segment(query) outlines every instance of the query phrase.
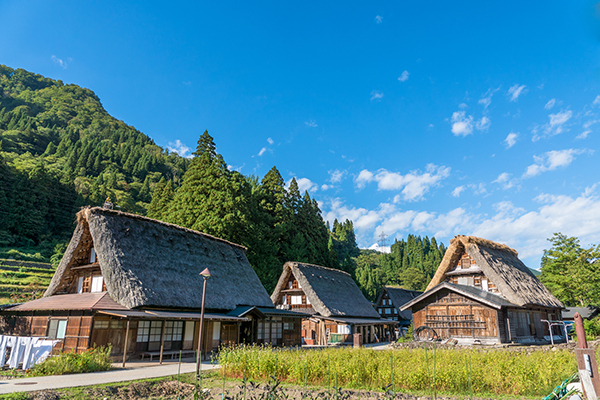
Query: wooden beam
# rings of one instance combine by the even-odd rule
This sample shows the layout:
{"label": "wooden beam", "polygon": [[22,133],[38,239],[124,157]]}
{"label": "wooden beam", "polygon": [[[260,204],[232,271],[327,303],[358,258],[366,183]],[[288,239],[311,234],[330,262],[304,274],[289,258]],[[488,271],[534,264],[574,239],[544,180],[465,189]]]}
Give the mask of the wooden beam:
{"label": "wooden beam", "polygon": [[164,337],[166,322],[166,320],[162,321],[161,340],[160,354],[159,359],[159,364],[162,364],[163,359],[164,341]]}
{"label": "wooden beam", "polygon": [[130,319],[127,319],[126,329],[125,336],[124,349],[123,356],[123,360],[122,367],[125,368],[126,363],[126,359],[128,347],[128,340],[130,324]]}

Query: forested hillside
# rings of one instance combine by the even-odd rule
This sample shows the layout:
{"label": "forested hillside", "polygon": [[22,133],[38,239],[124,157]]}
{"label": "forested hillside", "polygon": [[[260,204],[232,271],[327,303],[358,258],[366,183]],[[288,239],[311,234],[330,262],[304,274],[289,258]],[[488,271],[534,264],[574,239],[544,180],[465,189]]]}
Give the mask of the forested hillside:
{"label": "forested hillside", "polygon": [[0,249],[0,256],[19,256],[18,249],[24,251],[37,250],[41,254],[27,258],[46,259],[51,256],[55,246],[66,241],[72,232],[75,211],[84,204],[100,205],[108,195],[125,211],[144,214],[151,199],[152,187],[164,177],[178,183],[190,161],[162,149],[144,134],[109,115],[93,92],[75,85],[70,85],[19,69],[15,70],[0,65]]}
{"label": "forested hillside", "polygon": [[383,285],[400,286],[407,289],[423,291],[426,287],[435,273],[447,249],[443,243],[438,244],[435,238],[431,238],[412,235],[408,235],[407,240],[396,240],[391,247],[391,254],[382,254],[372,251],[364,251],[356,260],[356,269],[355,274],[356,280],[366,296],[371,300],[375,300]]}
{"label": "forested hillside", "polygon": [[358,250],[351,221],[334,222],[330,230],[323,220],[317,202],[307,193],[301,194],[294,179],[288,187],[275,166],[261,179],[229,170],[207,131],[201,136],[193,160],[185,159],[160,148],[149,137],[109,115],[93,92],[75,85],[70,85],[22,70],[0,66],[0,258],[16,258],[45,261],[52,259],[56,263],[73,230],[76,210],[85,205],[101,205],[108,196],[120,210],[146,215],[219,236],[248,247],[248,257],[268,291],[274,288],[284,262],[290,260],[314,263],[353,272]]}

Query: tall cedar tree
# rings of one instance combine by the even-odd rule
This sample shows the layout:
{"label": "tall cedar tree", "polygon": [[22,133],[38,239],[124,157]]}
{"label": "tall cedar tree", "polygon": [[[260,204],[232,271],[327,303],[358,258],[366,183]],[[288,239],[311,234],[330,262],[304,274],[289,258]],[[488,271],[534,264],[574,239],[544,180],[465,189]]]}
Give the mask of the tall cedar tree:
{"label": "tall cedar tree", "polygon": [[239,175],[229,171],[221,155],[217,153],[213,139],[206,130],[199,139],[194,159],[183,177],[183,184],[177,191],[165,219],[170,222],[235,242],[239,243],[243,242],[248,200],[245,196],[245,184]]}
{"label": "tall cedar tree", "polygon": [[152,195],[152,199],[148,208],[147,215],[148,217],[162,220],[167,217],[170,204],[174,197],[173,183],[169,180],[165,181],[164,176],[156,185]]}

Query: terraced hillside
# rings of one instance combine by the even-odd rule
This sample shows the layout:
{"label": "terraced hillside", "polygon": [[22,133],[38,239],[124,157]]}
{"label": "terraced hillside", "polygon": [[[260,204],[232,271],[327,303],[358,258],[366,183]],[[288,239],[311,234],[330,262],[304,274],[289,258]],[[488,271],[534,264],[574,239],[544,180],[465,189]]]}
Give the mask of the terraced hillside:
{"label": "terraced hillside", "polygon": [[50,264],[11,260],[6,260],[0,259],[0,305],[27,301],[41,297],[48,286],[54,273],[54,268]]}

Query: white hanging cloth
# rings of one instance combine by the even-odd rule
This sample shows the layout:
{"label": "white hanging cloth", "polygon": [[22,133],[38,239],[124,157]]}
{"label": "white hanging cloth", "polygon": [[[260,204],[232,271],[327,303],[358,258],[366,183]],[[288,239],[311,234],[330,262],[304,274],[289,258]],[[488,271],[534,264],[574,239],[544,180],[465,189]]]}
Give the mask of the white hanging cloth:
{"label": "white hanging cloth", "polygon": [[4,336],[2,344],[0,348],[0,367],[4,367],[6,363],[6,352],[7,348],[13,348],[17,339],[17,337],[13,336]]}
{"label": "white hanging cloth", "polygon": [[9,367],[12,369],[16,369],[22,361],[25,350],[27,346],[30,342],[32,338],[30,337],[17,337],[16,344],[11,351],[11,355],[9,361]]}
{"label": "white hanging cloth", "polygon": [[34,365],[42,362],[50,355],[55,344],[59,342],[59,340],[54,340],[42,339],[36,342],[32,347],[32,353],[30,357],[31,363],[30,369]]}
{"label": "white hanging cloth", "polygon": [[23,370],[27,370],[31,368],[34,364],[33,359],[34,354],[33,348],[41,339],[38,337],[32,337],[30,341],[26,347],[24,352],[22,364],[22,368]]}

